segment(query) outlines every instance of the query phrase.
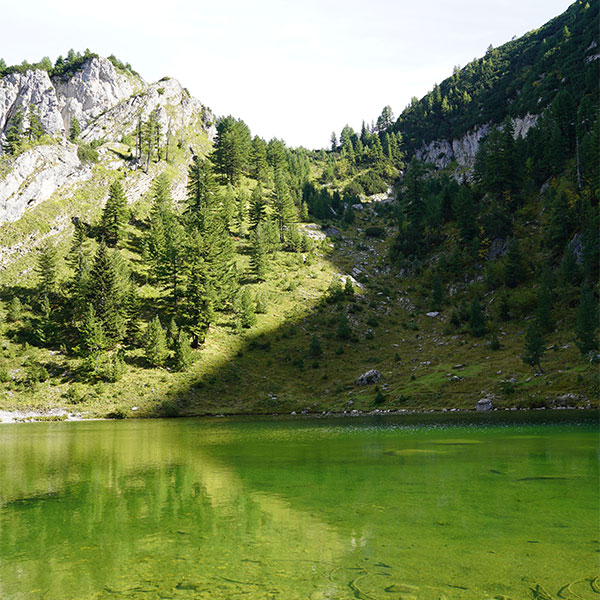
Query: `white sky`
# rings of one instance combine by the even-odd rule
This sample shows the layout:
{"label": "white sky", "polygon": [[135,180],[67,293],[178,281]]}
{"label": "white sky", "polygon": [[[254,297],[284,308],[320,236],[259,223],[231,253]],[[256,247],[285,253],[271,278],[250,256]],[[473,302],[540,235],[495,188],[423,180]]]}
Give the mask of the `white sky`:
{"label": "white sky", "polygon": [[29,0],[5,2],[0,17],[0,55],[9,64],[21,63],[25,59],[34,62],[47,55],[52,61],[72,48],[81,52],[87,48],[104,56],[113,53],[124,62],[128,62],[149,82],[168,75],[176,78],[217,115],[231,114],[246,121],[254,135],[283,138],[289,146],[328,147],[332,129],[338,133],[346,123],[359,130],[362,120],[373,121],[389,103],[397,116],[414,96],[421,97],[436,84],[452,74],[452,69],[484,54],[490,43],[497,46],[539,26],[566,10],[570,3],[566,0],[280,0],[104,0],[98,3],[81,0]]}

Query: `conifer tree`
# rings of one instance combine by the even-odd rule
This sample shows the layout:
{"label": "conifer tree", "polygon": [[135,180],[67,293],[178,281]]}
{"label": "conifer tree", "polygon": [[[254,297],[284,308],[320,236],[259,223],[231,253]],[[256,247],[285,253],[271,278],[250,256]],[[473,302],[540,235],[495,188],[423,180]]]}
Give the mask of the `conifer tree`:
{"label": "conifer tree", "polygon": [[506,257],[505,270],[505,284],[509,287],[515,287],[526,280],[526,273],[521,252],[519,242],[515,237],[510,240]]}
{"label": "conifer tree", "polygon": [[323,351],[319,339],[319,338],[314,334],[309,345],[309,355],[314,358],[322,357]]}
{"label": "conifer tree", "polygon": [[11,117],[5,131],[5,141],[3,147],[4,152],[11,155],[16,155],[21,150],[23,131],[22,133],[23,123],[23,112],[21,108],[17,108],[13,115]]}
{"label": "conifer tree", "polygon": [[204,342],[207,332],[214,317],[214,296],[211,284],[208,265],[200,255],[196,255],[190,266],[190,271],[184,297],[183,315],[187,328],[192,336],[191,347],[196,349]]}
{"label": "conifer tree", "polygon": [[125,332],[125,320],[123,314],[124,309],[122,289],[119,274],[116,267],[115,260],[111,255],[106,244],[102,241],[96,253],[90,279],[89,294],[89,300],[93,306],[96,314],[101,323],[107,336],[117,341],[121,339]]}
{"label": "conifer tree", "polygon": [[237,197],[237,204],[235,216],[236,221],[239,235],[244,237],[247,233],[247,224],[248,204],[249,198],[248,193],[244,188],[238,192]]}
{"label": "conifer tree", "polygon": [[536,319],[532,319],[529,323],[526,331],[524,347],[522,357],[523,362],[532,366],[540,373],[544,373],[541,367],[540,361],[545,349],[545,342]]}
{"label": "conifer tree", "polygon": [[444,297],[442,282],[439,273],[436,271],[433,278],[432,284],[430,304],[430,309],[433,311],[437,311],[441,310],[442,305]]}
{"label": "conifer tree", "polygon": [[240,323],[243,328],[250,328],[256,324],[256,319],[255,308],[251,293],[246,286],[240,290],[236,303],[236,310]]}
{"label": "conifer tree", "polygon": [[14,295],[11,299],[8,306],[7,317],[10,322],[15,322],[20,321],[23,317],[23,306],[19,297]]}
{"label": "conifer tree", "polygon": [[158,316],[155,316],[150,322],[147,327],[145,336],[144,345],[145,354],[148,361],[153,367],[159,367],[163,365],[168,357],[169,352],[168,350],[166,336],[161,324]]}
{"label": "conifer tree", "polygon": [[224,225],[227,231],[231,233],[231,227],[236,208],[236,194],[232,185],[229,182],[223,195],[222,206],[222,214]]}
{"label": "conifer tree", "polygon": [[264,280],[267,272],[267,258],[264,238],[263,227],[259,225],[253,232],[251,236],[251,261],[250,261],[252,272],[258,280]]}
{"label": "conifer tree", "polygon": [[123,237],[123,228],[126,222],[127,204],[127,200],[120,180],[117,180],[110,185],[109,194],[102,215],[100,225],[101,235],[108,246],[115,247]]}
{"label": "conifer tree", "polygon": [[598,327],[598,307],[592,289],[586,285],[582,287],[580,294],[580,299],[576,314],[575,332],[576,336],[576,344],[582,354],[585,355],[598,349],[598,337],[597,333]]}
{"label": "conifer tree", "polygon": [[71,121],[69,131],[69,139],[73,142],[77,142],[81,133],[81,127],[79,121],[75,115]]}
{"label": "conifer tree", "polygon": [[274,212],[279,232],[280,242],[285,243],[285,235],[287,228],[297,221],[297,213],[293,201],[290,196],[288,187],[284,179],[282,171],[278,169],[275,174],[274,208]]}
{"label": "conifer tree", "polygon": [[268,177],[267,146],[266,142],[262,138],[255,136],[252,141],[252,144],[250,156],[251,169],[250,170],[251,174],[258,182],[265,183]]}
{"label": "conifer tree", "polygon": [[101,321],[98,318],[92,304],[87,304],[83,320],[79,327],[81,343],[87,356],[96,356],[102,351],[107,348],[108,344]]}
{"label": "conifer tree", "polygon": [[36,141],[40,139],[44,133],[43,127],[37,107],[33,104],[30,104],[28,112],[28,125],[26,133],[29,142]]}
{"label": "conifer tree", "polygon": [[267,206],[263,194],[262,188],[259,183],[252,191],[250,199],[250,208],[249,212],[250,228],[254,229],[262,222],[266,219],[266,212]]}
{"label": "conifer tree", "polygon": [[39,279],[42,295],[48,303],[55,290],[57,274],[57,258],[55,248],[47,241],[40,247],[37,259],[36,272]]}
{"label": "conifer tree", "polygon": [[471,303],[469,314],[469,322],[471,334],[476,337],[480,337],[485,334],[486,329],[485,316],[482,311],[478,297],[474,297]]}
{"label": "conifer tree", "polygon": [[546,281],[542,280],[537,290],[536,297],[537,304],[536,311],[536,317],[540,330],[544,333],[549,333],[554,330],[555,324],[555,320],[552,314],[553,302],[551,292]]}
{"label": "conifer tree", "polygon": [[193,361],[193,353],[188,336],[184,332],[180,331],[177,336],[174,343],[174,349],[175,369],[178,371],[186,371],[191,365]]}

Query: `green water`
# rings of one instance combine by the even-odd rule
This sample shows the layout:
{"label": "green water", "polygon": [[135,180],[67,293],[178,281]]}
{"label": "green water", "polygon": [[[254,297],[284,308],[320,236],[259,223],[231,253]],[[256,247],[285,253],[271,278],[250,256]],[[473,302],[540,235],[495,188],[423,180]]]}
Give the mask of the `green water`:
{"label": "green water", "polygon": [[449,417],[271,420],[231,419],[60,423],[0,425],[0,599],[142,598],[307,599],[449,599],[526,598],[599,599],[594,589],[600,556],[599,509],[598,414],[577,412],[574,416],[563,413]]}

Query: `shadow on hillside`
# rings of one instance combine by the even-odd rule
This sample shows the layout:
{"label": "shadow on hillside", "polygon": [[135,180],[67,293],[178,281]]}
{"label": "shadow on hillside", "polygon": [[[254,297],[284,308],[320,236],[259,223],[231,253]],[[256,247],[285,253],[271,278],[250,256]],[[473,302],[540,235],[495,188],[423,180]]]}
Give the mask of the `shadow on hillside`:
{"label": "shadow on hillside", "polygon": [[[181,414],[258,413],[341,410],[353,405],[354,401],[348,403],[348,394],[354,390],[354,380],[367,369],[378,368],[382,373],[397,368],[391,350],[394,341],[379,324],[383,312],[393,303],[393,299],[384,295],[386,276],[363,277],[362,289],[355,286],[355,297],[344,296],[336,302],[329,301],[325,290],[320,297],[304,297],[284,317],[284,322],[267,330],[261,330],[269,318],[257,314],[258,326],[229,337],[229,346],[216,354],[207,348],[200,351],[197,360],[205,362],[202,377],[188,376],[184,383],[171,390],[169,396],[180,408]],[[342,281],[356,265],[363,273],[375,271],[373,250],[369,256],[371,265],[367,270],[363,264],[366,254],[352,256],[354,247],[370,248],[369,239],[360,234],[355,244],[347,240],[344,252],[340,251],[346,237],[345,233],[334,242],[332,237],[326,239],[336,246],[327,258]],[[362,407],[374,407],[374,385],[357,391]],[[288,273],[271,272],[268,279],[281,281]],[[277,299],[271,299],[267,312],[278,311]],[[242,283],[255,283],[254,279],[243,272]],[[366,224],[369,216],[364,214],[356,225]],[[309,268],[301,267],[307,278]],[[347,318],[347,328],[339,324]]]}

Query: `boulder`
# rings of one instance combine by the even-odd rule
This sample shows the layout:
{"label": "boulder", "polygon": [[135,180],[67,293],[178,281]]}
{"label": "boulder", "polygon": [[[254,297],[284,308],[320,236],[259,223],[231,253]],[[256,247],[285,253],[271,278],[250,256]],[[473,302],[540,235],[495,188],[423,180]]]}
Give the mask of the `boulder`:
{"label": "boulder", "polygon": [[361,375],[357,378],[355,384],[358,385],[370,385],[374,384],[378,382],[383,378],[381,372],[375,369],[370,369],[372,370],[367,371]]}
{"label": "boulder", "polygon": [[492,399],[489,397],[485,397],[481,399],[476,403],[476,410],[481,412],[490,411],[493,409]]}

